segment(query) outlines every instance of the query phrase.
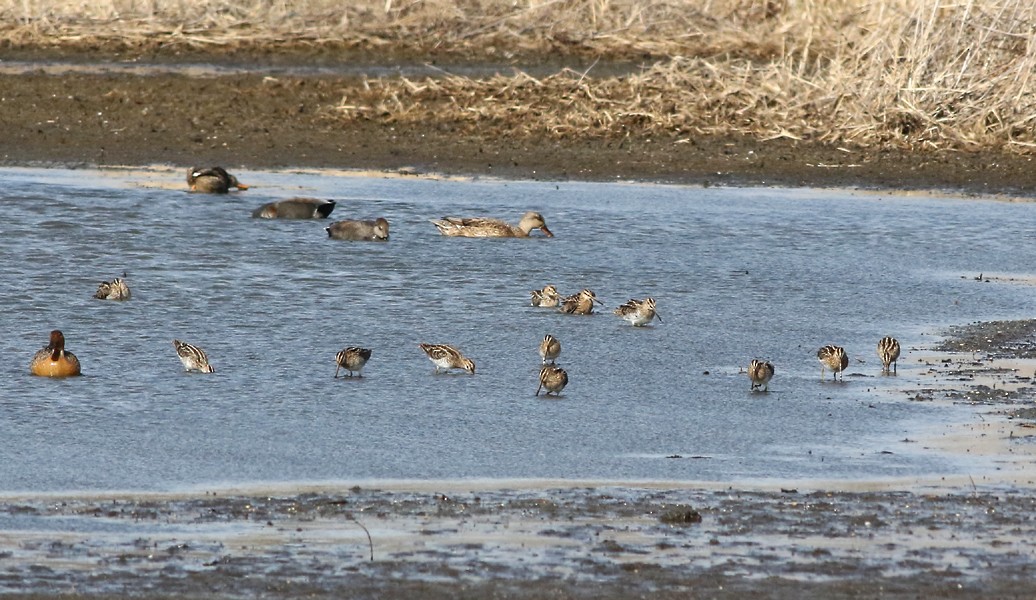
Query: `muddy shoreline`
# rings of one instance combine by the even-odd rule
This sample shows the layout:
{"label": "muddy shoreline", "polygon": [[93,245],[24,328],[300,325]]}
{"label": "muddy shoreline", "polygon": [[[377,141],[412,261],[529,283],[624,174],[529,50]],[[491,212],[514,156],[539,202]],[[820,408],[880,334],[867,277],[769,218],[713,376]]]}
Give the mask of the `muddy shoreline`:
{"label": "muddy shoreline", "polygon": [[463,136],[447,123],[428,122],[404,127],[369,120],[341,121],[333,108],[365,82],[363,75],[328,75],[307,64],[293,70],[291,60],[263,61],[269,70],[236,71],[225,57],[180,66],[167,57],[160,61],[128,60],[106,68],[105,55],[69,57],[53,52],[0,54],[1,112],[5,133],[0,139],[0,166],[40,166],[172,165],[181,168],[218,164],[238,170],[301,167],[374,170],[523,179],[620,181],[630,180],[702,185],[767,185],[912,190],[946,190],[961,193],[1032,197],[1036,190],[1036,172],[1030,155],[992,152],[925,152],[893,148],[858,148],[783,138],[764,140],[745,137],[654,138],[633,133],[622,139],[514,137],[495,135],[491,129]]}

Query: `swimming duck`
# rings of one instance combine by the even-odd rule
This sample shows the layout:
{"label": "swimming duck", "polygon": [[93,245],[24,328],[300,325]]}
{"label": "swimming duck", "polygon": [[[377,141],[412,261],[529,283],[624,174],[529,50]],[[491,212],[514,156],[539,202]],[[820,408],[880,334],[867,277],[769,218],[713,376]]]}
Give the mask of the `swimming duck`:
{"label": "swimming duck", "polygon": [[304,219],[327,218],[334,209],[336,204],[336,200],[322,200],[310,198],[293,198],[285,200],[277,201],[265,204],[253,211],[252,217],[257,218],[272,219],[276,218],[283,219]]}
{"label": "swimming duck", "polygon": [[441,370],[447,372],[451,369],[463,369],[471,374],[475,374],[475,366],[474,362],[467,358],[456,348],[450,345],[442,344],[422,344],[418,344],[435,366],[435,373],[438,374]]}
{"label": "swimming duck", "polygon": [[385,219],[380,217],[375,220],[345,220],[336,222],[325,228],[330,239],[358,241],[387,241],[389,237],[389,222]]}
{"label": "swimming duck", "polygon": [[247,190],[249,186],[240,183],[234,176],[229,174],[224,168],[218,166],[209,168],[194,167],[188,170],[187,181],[191,192],[224,194],[229,192],[230,188],[236,188],[240,190]]}
{"label": "swimming duck", "polygon": [[354,371],[357,377],[361,377],[361,371],[370,358],[372,353],[370,349],[355,347],[347,347],[336,354],[336,366],[335,378],[338,377],[339,370],[344,368],[348,373],[348,377],[353,377]]}
{"label": "swimming duck", "polygon": [[538,212],[530,211],[523,215],[517,226],[508,223],[502,220],[482,217],[470,218],[443,217],[442,219],[431,221],[438,229],[442,235],[462,237],[528,237],[532,229],[540,229],[546,237],[553,237],[553,233],[548,228],[542,215]]}
{"label": "swimming duck", "polygon": [[104,282],[100,283],[94,296],[96,299],[119,300],[129,300],[131,296],[130,290],[125,281],[119,278],[115,278],[110,282]]}
{"label": "swimming duck", "polygon": [[56,377],[78,376],[82,374],[79,359],[72,353],[65,350],[65,340],[61,331],[53,330],[50,335],[50,341],[48,345],[36,352],[30,364],[30,373],[37,376]]}
{"label": "swimming duck", "polygon": [[214,369],[210,363],[206,353],[200,348],[189,343],[174,339],[173,344],[177,354],[187,372],[196,371],[203,373],[213,373]]}

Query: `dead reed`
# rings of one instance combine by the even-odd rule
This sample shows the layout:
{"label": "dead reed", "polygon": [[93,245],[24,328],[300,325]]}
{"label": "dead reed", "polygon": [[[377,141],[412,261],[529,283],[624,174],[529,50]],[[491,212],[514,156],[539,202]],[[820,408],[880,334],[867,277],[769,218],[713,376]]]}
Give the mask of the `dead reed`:
{"label": "dead reed", "polygon": [[190,47],[211,51],[253,47],[326,46],[399,56],[452,56],[464,62],[534,62],[546,57],[578,57],[640,62],[644,68],[620,76],[564,69],[543,78],[523,74],[475,79],[448,75],[420,80],[387,77],[347,90],[341,104],[328,113],[338,120],[366,119],[390,123],[439,122],[471,135],[590,137],[648,136],[682,141],[701,135],[748,135],[763,139],[784,137],[858,146],[900,145],[920,149],[994,149],[1029,152],[1036,148],[1036,97],[1032,78],[1036,65],[1036,3],[1026,0],[665,0],[647,3],[636,0],[358,0],[347,4],[325,0],[177,0],[117,0],[71,3],[55,0],[0,0],[0,38],[8,47],[120,45],[127,48]]}

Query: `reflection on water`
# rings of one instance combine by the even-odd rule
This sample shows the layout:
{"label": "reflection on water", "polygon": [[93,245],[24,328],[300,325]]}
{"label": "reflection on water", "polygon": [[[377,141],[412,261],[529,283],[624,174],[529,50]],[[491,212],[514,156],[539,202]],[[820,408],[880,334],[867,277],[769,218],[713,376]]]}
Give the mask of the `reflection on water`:
{"label": "reflection on water", "polygon": [[[875,393],[909,384],[920,370],[909,353],[945,324],[1019,316],[1029,308],[1030,287],[979,283],[964,275],[1031,271],[1033,204],[906,197],[817,190],[707,189],[645,185],[368,178],[322,173],[238,173],[254,189],[222,197],[185,194],[180,173],[5,169],[0,258],[8,289],[0,298],[0,384],[2,388],[0,491],[175,488],[208,484],[404,478],[577,478],[736,481],[791,478],[874,478],[960,471],[962,465],[903,440],[927,426],[960,417],[958,408],[908,402],[902,395]],[[324,221],[269,221],[249,218],[255,206],[295,194],[339,200],[332,219],[387,217],[393,239],[381,244],[328,240]],[[526,209],[542,211],[555,239],[477,240],[440,237],[428,218],[492,214],[515,222]],[[60,381],[28,377],[28,360],[57,327],[83,362],[84,378]],[[528,306],[529,291],[549,283],[568,294],[589,286],[605,304],[599,315],[577,317]],[[560,399],[535,398],[539,342],[547,332],[560,338],[570,382]],[[478,364],[478,374],[436,375],[420,343],[453,343]],[[825,344],[842,344],[851,358],[845,383],[820,383],[816,349]],[[650,295],[665,321],[635,329],[610,312],[626,300]],[[174,337],[204,347],[217,370],[213,375],[186,374],[171,347]],[[360,379],[333,378],[335,352],[350,344],[373,349]],[[778,369],[769,394],[751,393],[743,368],[753,356],[768,358]],[[905,347],[898,377],[881,377],[874,345],[890,333]],[[128,303],[93,300],[97,283],[125,273],[134,293]]]}

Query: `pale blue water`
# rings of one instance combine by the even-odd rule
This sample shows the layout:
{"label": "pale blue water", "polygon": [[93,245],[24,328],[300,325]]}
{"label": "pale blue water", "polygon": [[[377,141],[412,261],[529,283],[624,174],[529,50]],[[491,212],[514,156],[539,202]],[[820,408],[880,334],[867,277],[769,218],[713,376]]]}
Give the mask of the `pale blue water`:
{"label": "pale blue water", "polygon": [[[906,350],[929,342],[944,325],[1031,315],[1032,287],[975,283],[977,273],[1032,273],[1036,204],[811,190],[698,188],[650,185],[365,178],[324,173],[236,173],[256,188],[226,197],[186,194],[181,173],[0,169],[0,263],[5,283],[0,302],[0,491],[171,490],[197,486],[370,479],[543,478],[730,482],[811,478],[863,479],[968,472],[992,467],[945,456],[900,441],[939,423],[962,418],[962,408],[913,402],[887,390],[914,385],[920,369],[906,351],[897,377],[880,377],[874,346],[882,335],[897,335]],[[528,208],[542,211],[556,239],[472,240],[442,238],[427,220],[447,214],[497,216],[513,221]],[[54,381],[28,376],[28,361],[58,327],[83,363],[83,378]],[[330,221],[274,222],[249,218],[253,207],[294,194],[340,200]],[[600,315],[579,318],[528,306],[528,291],[549,283],[568,294],[588,286],[606,303]],[[537,344],[546,332],[560,338],[571,384],[558,400],[536,398]],[[322,228],[336,219],[380,217],[390,220],[392,241],[381,244],[329,241]],[[454,343],[477,363],[478,375],[435,376],[418,342]],[[845,384],[820,383],[815,349],[830,342],[843,345],[853,359]],[[638,330],[610,314],[625,299],[654,296],[664,321]],[[374,350],[362,380],[334,380],[334,353],[348,344]],[[184,374],[170,341],[175,337],[205,347],[218,372],[212,375]],[[769,394],[752,394],[740,368],[755,356],[771,359],[778,369]],[[98,282],[126,273],[134,298],[122,304],[92,299]]]}

